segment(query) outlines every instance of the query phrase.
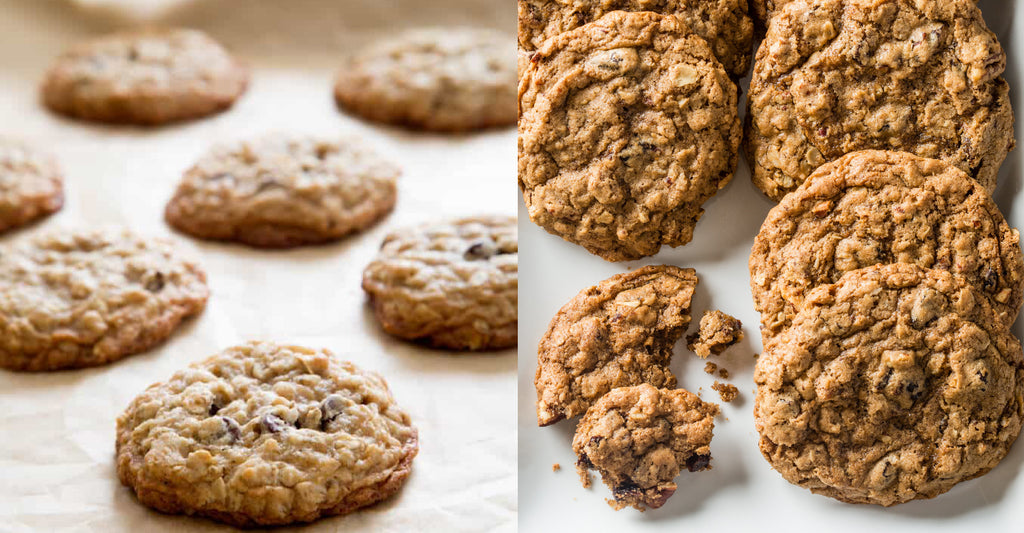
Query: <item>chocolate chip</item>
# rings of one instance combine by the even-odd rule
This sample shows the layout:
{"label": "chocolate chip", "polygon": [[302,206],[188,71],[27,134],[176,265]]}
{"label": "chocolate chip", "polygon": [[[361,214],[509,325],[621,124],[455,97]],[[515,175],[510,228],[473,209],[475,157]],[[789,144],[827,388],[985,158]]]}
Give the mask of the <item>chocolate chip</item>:
{"label": "chocolate chip", "polygon": [[232,418],[222,416],[218,417],[224,425],[225,434],[229,436],[231,441],[234,442],[240,440],[241,436],[241,429],[238,423]]}
{"label": "chocolate chip", "polygon": [[210,416],[213,416],[217,414],[221,408],[215,401],[214,403],[212,403],[208,411]]}
{"label": "chocolate chip", "polygon": [[480,242],[472,245],[468,248],[464,254],[464,258],[469,261],[478,260],[484,260],[489,258],[495,254],[495,247],[489,243]]}
{"label": "chocolate chip", "polygon": [[260,420],[260,424],[261,432],[270,433],[279,433],[285,430],[288,426],[284,421],[284,420],[277,416],[272,414],[264,414]]}
{"label": "chocolate chip", "polygon": [[328,424],[339,416],[343,411],[345,407],[345,401],[341,396],[335,395],[330,395],[321,402],[320,410],[321,412],[321,429],[325,429]]}
{"label": "chocolate chip", "polygon": [[577,461],[577,466],[588,469],[594,469],[594,465],[586,454],[580,454]]}
{"label": "chocolate chip", "polygon": [[689,457],[686,461],[686,467],[691,472],[695,472],[707,469],[710,463],[711,457],[709,454],[697,454]]}
{"label": "chocolate chip", "polygon": [[145,289],[151,292],[158,292],[164,288],[165,284],[165,279],[164,275],[160,272],[156,272],[145,284]]}

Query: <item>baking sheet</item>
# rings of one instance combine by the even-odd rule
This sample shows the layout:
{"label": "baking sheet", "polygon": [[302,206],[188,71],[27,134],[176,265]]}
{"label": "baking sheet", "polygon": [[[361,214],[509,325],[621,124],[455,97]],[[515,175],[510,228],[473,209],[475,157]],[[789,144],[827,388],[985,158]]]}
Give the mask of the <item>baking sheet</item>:
{"label": "baking sheet", "polygon": [[[428,3],[405,0],[266,0],[194,0],[163,10],[159,22],[203,28],[228,45],[254,67],[252,85],[233,110],[209,119],[155,130],[93,126],[56,117],[38,106],[36,87],[50,60],[72,42],[126,23],[132,18],[113,15],[107,7],[72,8],[70,3],[45,0],[0,0],[0,134],[19,135],[56,153],[66,174],[66,206],[60,213],[28,229],[0,237],[3,244],[60,226],[127,225],[142,233],[171,236],[199,255],[212,291],[206,312],[189,322],[162,347],[102,368],[46,374],[0,373],[0,531],[225,531],[231,529],[202,519],[161,515],[138,504],[129,490],[118,483],[113,463],[115,418],[138,392],[189,363],[246,339],[268,339],[327,348],[361,366],[381,372],[419,429],[421,450],[406,486],[395,498],[361,513],[319,521],[304,531],[514,531],[516,505],[515,351],[465,355],[420,348],[384,336],[369,310],[360,287],[361,273],[390,229],[435,218],[484,212],[515,213],[515,135],[512,129],[455,137],[416,134],[368,124],[337,112],[331,93],[334,70],[345,49],[403,25],[474,24],[514,29],[515,10],[503,0],[445,0]],[[269,131],[361,136],[402,165],[397,208],[382,224],[337,244],[291,251],[259,251],[236,245],[203,243],[172,233],[162,220],[162,211],[182,172],[215,141],[256,136]]]}

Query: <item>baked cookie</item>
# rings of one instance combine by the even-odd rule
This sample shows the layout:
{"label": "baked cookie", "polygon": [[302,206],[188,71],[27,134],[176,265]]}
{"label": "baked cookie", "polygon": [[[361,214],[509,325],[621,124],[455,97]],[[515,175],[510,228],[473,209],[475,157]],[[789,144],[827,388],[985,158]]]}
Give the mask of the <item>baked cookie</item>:
{"label": "baked cookie", "polygon": [[63,205],[63,178],[55,160],[48,155],[38,152],[24,143],[13,139],[0,137],[0,233],[25,225],[60,210]]}
{"label": "baked cookie", "polygon": [[502,216],[480,216],[426,224],[394,232],[386,237],[377,258],[364,270],[362,283],[378,320],[387,333],[405,339],[425,343],[433,347],[460,350],[489,350],[513,347],[517,344],[518,292],[518,236],[515,218]]}
{"label": "baked cookie", "polygon": [[1019,342],[993,312],[985,295],[949,273],[905,264],[878,265],[848,273],[836,283],[812,290],[790,327],[768,342],[756,366],[755,419],[763,455],[787,480],[821,494],[852,503],[873,503],[887,506],[941,494],[960,482],[985,474],[1003,458],[1018,435],[1024,410],[1024,360]]}
{"label": "baked cookie", "polygon": [[661,507],[676,490],[674,479],[684,468],[692,472],[710,469],[710,444],[713,434],[714,418],[719,412],[718,405],[703,402],[695,395],[685,390],[658,389],[648,383],[635,386],[614,389],[589,408],[579,424],[573,439],[573,448],[578,457],[577,466],[585,485],[589,486],[589,469],[597,470],[615,498],[609,502],[617,511],[629,505],[641,511]]}
{"label": "baked cookie", "polygon": [[853,152],[817,169],[804,184],[771,210],[756,238],[749,261],[755,309],[760,312],[764,337],[775,335],[785,328],[798,310],[807,292],[818,285],[836,282],[846,272],[881,263],[910,263],[923,267],[949,271],[965,279],[989,299],[1001,322],[1012,325],[1024,300],[1024,264],[1018,231],[1008,226],[995,203],[978,183],[950,164],[905,153],[874,151]]}
{"label": "baked cookie", "polygon": [[552,38],[536,52],[518,87],[521,115],[518,154],[519,183],[531,220],[546,230],[613,262],[655,255],[662,245],[676,246],[688,243],[703,211],[702,205],[732,178],[742,129],[736,115],[736,87],[703,39],[693,34],[681,19],[651,13],[613,12],[591,23]]}
{"label": "baked cookie", "polygon": [[144,351],[164,341],[183,319],[202,311],[208,296],[205,274],[195,262],[182,256],[170,242],[159,238],[141,237],[126,231],[103,230],[99,231],[55,232],[0,249],[0,367],[24,371],[44,371],[96,366]]}
{"label": "baked cookie", "polygon": [[202,117],[229,108],[246,89],[249,78],[248,70],[218,43],[200,31],[180,29],[147,29],[119,32],[79,44],[60,56],[47,73],[41,88],[43,102],[53,111],[75,118],[100,122],[154,125]]}
{"label": "baked cookie", "polygon": [[692,32],[706,40],[715,55],[734,78],[743,77],[749,69],[752,56],[753,23],[749,15],[747,0],[518,0],[518,39],[520,49],[529,53],[541,48],[544,42],[552,37],[596,20],[612,11],[638,12],[643,11],[675,16],[682,20]]}
{"label": "baked cookie", "polygon": [[612,389],[646,383],[662,388],[674,388],[677,380],[668,368],[673,347],[690,324],[690,305],[698,280],[695,270],[663,265],[651,265],[613,276],[581,292],[562,307],[552,320],[538,347],[538,363],[535,380],[537,392],[537,413],[539,425],[544,426],[581,415],[598,399]]}
{"label": "baked cookie", "polygon": [[979,8],[970,0],[895,0],[887,3],[868,0],[789,0],[776,14],[758,52],[750,86],[746,149],[756,186],[776,201],[801,184],[818,166],[853,151],[865,149],[897,150],[946,161],[966,172],[991,193],[995,188],[999,166],[1014,145],[1013,120],[1007,84],[1001,76],[1005,66],[1005,54],[995,35],[986,27]]}
{"label": "baked cookie", "polygon": [[706,311],[701,318],[698,330],[694,333],[687,337],[687,347],[701,358],[706,358],[712,354],[718,355],[727,348],[742,340],[743,334],[741,321],[719,310]]}
{"label": "baked cookie", "polygon": [[239,527],[270,526],[312,521],[323,516],[346,514],[389,498],[403,486],[418,450],[417,433],[408,416],[395,402],[383,377],[336,358],[331,352],[265,342],[255,342],[233,347],[175,373],[165,382],[153,384],[133,400],[117,421],[116,457],[119,480],[134,491],[140,502],[164,513],[198,515]]}
{"label": "baked cookie", "polygon": [[282,248],[333,241],[372,225],[392,211],[396,200],[396,179],[401,171],[355,139],[331,140],[273,135],[250,141],[218,146],[188,170],[165,210],[166,221],[179,230],[200,238],[235,241],[258,247]]}
{"label": "baked cookie", "polygon": [[372,121],[404,126],[415,129],[449,132],[460,132],[515,124],[517,116],[515,93],[517,62],[514,40],[491,30],[460,28],[438,28],[411,31],[379,42],[350,56],[343,65],[335,86],[335,100],[341,108]]}

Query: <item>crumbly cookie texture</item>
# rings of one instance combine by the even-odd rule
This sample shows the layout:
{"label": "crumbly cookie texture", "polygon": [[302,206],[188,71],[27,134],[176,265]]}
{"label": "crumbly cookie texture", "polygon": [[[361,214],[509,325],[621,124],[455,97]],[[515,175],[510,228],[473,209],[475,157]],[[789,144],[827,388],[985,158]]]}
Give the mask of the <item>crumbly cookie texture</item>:
{"label": "crumbly cookie texture", "polygon": [[101,365],[148,349],[164,341],[183,319],[202,311],[208,296],[205,274],[194,261],[185,257],[168,241],[159,238],[141,237],[127,231],[56,231],[0,250],[0,367],[25,371],[57,370]]}
{"label": "crumbly cookie texture", "polygon": [[364,271],[362,286],[368,295],[375,314],[385,331],[401,338],[425,343],[434,347],[461,350],[486,350],[513,347],[517,341],[518,311],[518,235],[515,218],[502,216],[480,216],[469,218],[431,223],[394,232],[385,239],[378,256]]}
{"label": "crumbly cookie texture", "polygon": [[218,43],[200,31],[181,29],[145,29],[119,32],[82,43],[70,49],[57,59],[46,75],[41,90],[43,102],[55,112],[81,119],[104,122],[154,125],[206,116],[230,107],[245,90],[249,79],[248,70]]}
{"label": "crumbly cookie texture", "polygon": [[539,425],[544,426],[581,415],[598,399],[612,389],[646,383],[662,388],[674,388],[677,380],[668,367],[674,346],[689,325],[691,300],[698,281],[695,270],[663,265],[650,265],[606,279],[596,286],[584,290],[563,306],[551,322],[538,347],[538,364],[535,380],[537,392],[537,413]]}
{"label": "crumbly cookie texture", "polygon": [[613,11],[637,12],[644,11],[676,16],[696,35],[706,40],[716,56],[734,78],[743,77],[749,69],[752,56],[753,23],[749,15],[746,0],[519,0],[518,5],[518,39],[520,49],[529,53],[541,48],[544,42],[552,37],[596,20]]}
{"label": "crumbly cookie texture", "polygon": [[770,340],[756,366],[755,420],[763,455],[788,481],[842,501],[887,506],[941,494],[960,482],[986,473],[1004,457],[1021,429],[1024,364],[1020,343],[996,316],[984,295],[951,274],[907,264],[876,265],[845,274],[837,283],[813,289],[789,328]]}
{"label": "crumbly cookie texture", "polygon": [[674,479],[684,468],[692,472],[710,469],[710,444],[713,435],[714,417],[720,412],[717,405],[701,401],[697,396],[685,390],[660,389],[648,384],[613,389],[589,408],[579,424],[573,439],[573,448],[578,458],[577,467],[584,478],[588,469],[597,470],[615,498],[608,503],[617,510],[630,506],[641,511],[661,507],[676,490]]}
{"label": "crumbly cookie texture", "polygon": [[197,515],[240,527],[269,526],[313,521],[322,516],[345,514],[386,499],[400,489],[411,470],[411,463],[418,451],[417,434],[408,414],[397,406],[383,378],[334,357],[332,352],[263,342],[235,346],[177,372],[166,381],[152,385],[132,401],[117,421],[116,460],[120,481],[133,490],[141,503],[166,513]]}
{"label": "crumbly cookie texture", "polygon": [[986,191],[964,173],[949,164],[904,153],[865,151],[852,153],[822,167],[769,213],[753,245],[749,262],[755,307],[761,314],[763,336],[776,335],[789,324],[808,291],[821,284],[836,282],[846,272],[880,263],[909,263],[951,272],[963,278],[988,297],[1001,322],[1012,325],[1024,300],[1024,267],[1018,231],[1010,227]]}
{"label": "crumbly cookie texture", "polygon": [[703,211],[701,205],[730,180],[736,167],[741,128],[736,112],[737,89],[704,40],[693,34],[682,20],[653,13],[613,12],[594,22],[551,38],[536,52],[519,85],[520,120],[518,178],[532,222],[610,261],[635,259],[657,253],[662,245],[676,246],[688,243]]}
{"label": "crumbly cookie texture", "polygon": [[741,321],[719,310],[712,310],[704,313],[701,318],[698,330],[686,338],[688,348],[702,358],[706,358],[712,354],[718,355],[730,346],[742,340],[743,336]]}
{"label": "crumbly cookie texture", "polygon": [[514,125],[517,118],[515,95],[517,60],[514,39],[490,30],[463,28],[438,28],[411,31],[376,43],[351,55],[342,66],[335,85],[335,98],[341,108],[370,120],[425,130],[455,132]]}
{"label": "crumbly cookie texture", "polygon": [[1007,84],[1001,75],[1005,67],[1005,54],[995,35],[986,27],[979,8],[970,0],[899,0],[885,3],[868,0],[790,0],[776,13],[758,52],[750,87],[746,148],[756,186],[776,201],[799,186],[818,166],[853,151],[865,149],[899,150],[949,162],[974,178],[990,193],[996,188],[998,168],[1014,145],[1013,120]]}
{"label": "crumbly cookie texture", "polygon": [[0,137],[0,233],[25,225],[60,210],[63,205],[63,176],[56,162],[51,156],[41,153],[24,143],[15,139]]}
{"label": "crumbly cookie texture", "polygon": [[734,384],[723,383],[716,380],[711,387],[714,390],[718,393],[723,402],[733,402],[739,395],[739,390]]}
{"label": "crumbly cookie texture", "polygon": [[369,227],[391,212],[396,202],[396,181],[400,170],[354,138],[336,140],[278,135],[269,135],[258,139],[217,146],[187,171],[165,210],[165,217],[169,224],[186,233],[205,239],[238,241],[252,246],[278,248],[329,242]]}

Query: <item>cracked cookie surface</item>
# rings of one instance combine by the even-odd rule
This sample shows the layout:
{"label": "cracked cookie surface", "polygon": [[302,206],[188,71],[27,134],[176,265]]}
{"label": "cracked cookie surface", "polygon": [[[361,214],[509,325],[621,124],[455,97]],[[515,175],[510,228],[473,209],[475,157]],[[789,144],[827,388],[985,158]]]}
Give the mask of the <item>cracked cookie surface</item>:
{"label": "cracked cookie surface", "polygon": [[0,137],[0,233],[25,225],[60,210],[63,205],[63,176],[56,162],[51,156],[41,153],[23,142],[10,138]]}

